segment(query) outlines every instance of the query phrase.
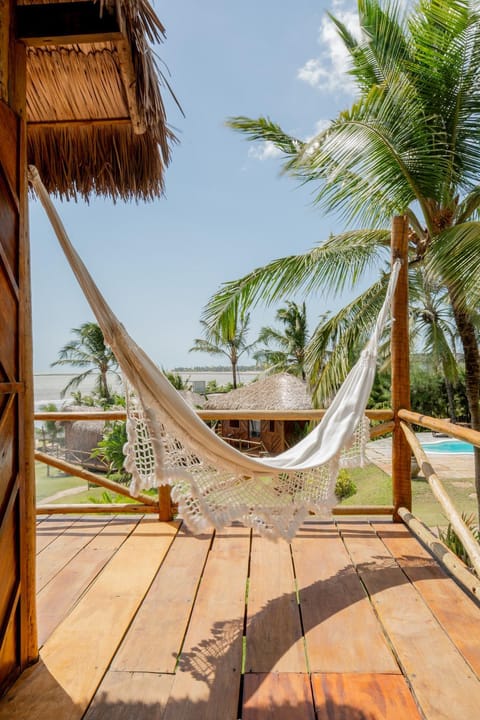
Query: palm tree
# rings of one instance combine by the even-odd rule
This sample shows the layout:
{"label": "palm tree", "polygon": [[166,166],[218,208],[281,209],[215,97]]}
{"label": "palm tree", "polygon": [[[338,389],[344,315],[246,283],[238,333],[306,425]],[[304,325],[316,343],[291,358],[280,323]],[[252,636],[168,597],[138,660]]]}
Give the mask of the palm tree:
{"label": "palm tree", "polygon": [[435,370],[441,370],[443,376],[447,394],[450,419],[455,423],[456,417],[454,398],[454,386],[458,382],[459,376],[456,354],[456,329],[448,299],[443,292],[433,285],[428,277],[419,272],[418,284],[410,283],[411,309],[411,318],[412,324],[411,335],[412,343],[419,342],[423,351],[428,355]]}
{"label": "palm tree", "polygon": [[72,329],[73,339],[64,346],[59,352],[59,359],[52,364],[52,366],[64,365],[87,369],[70,380],[61,393],[62,398],[71,389],[77,388],[83,380],[88,377],[95,376],[95,390],[101,402],[109,403],[113,399],[108,382],[108,373],[111,372],[120,377],[117,371],[118,363],[110,348],[105,345],[104,336],[99,326],[93,322],[85,322],[80,327]]}
{"label": "palm tree", "polygon": [[205,336],[204,338],[196,338],[189,352],[203,352],[209,354],[227,356],[232,369],[232,380],[233,388],[236,389],[238,384],[238,359],[252,347],[246,343],[248,333],[249,315],[238,311],[238,304],[232,303],[228,312],[224,313],[221,319],[213,327],[205,321],[201,321]]}
{"label": "palm tree", "polygon": [[[450,305],[465,359],[466,385],[472,428],[480,430],[480,355],[473,317],[480,300],[480,283],[477,269],[480,265],[480,19],[478,3],[471,0],[420,0],[406,13],[398,3],[375,0],[358,0],[360,36],[356,39],[340,21],[331,17],[350,56],[352,73],[359,98],[309,143],[291,137],[268,118],[233,117],[228,124],[253,139],[269,140],[285,154],[284,170],[301,181],[315,186],[315,200],[325,211],[335,211],[356,229],[334,236],[305,254],[279,259],[223,286],[208,305],[204,319],[216,323],[234,302],[246,308],[261,300],[274,301],[300,289],[311,292],[320,288],[338,291],[355,284],[366,271],[384,265],[387,255],[390,218],[396,214],[407,215],[410,224],[409,243],[411,275],[416,276],[416,268],[423,265]],[[340,340],[318,383],[325,389],[338,383],[347,369],[349,350],[370,328],[386,288],[385,273],[366,291],[313,334],[307,358],[314,371],[317,352],[334,338]],[[480,499],[480,449],[475,450],[475,471],[477,495]]]}
{"label": "palm tree", "polygon": [[283,331],[270,326],[264,326],[260,331],[256,345],[263,343],[265,347],[258,350],[253,354],[255,360],[264,364],[270,372],[287,372],[301,377],[305,382],[306,378],[305,363],[305,351],[308,341],[308,331],[305,301],[300,305],[292,301],[287,301],[286,306],[278,309],[275,316],[276,320],[283,324]]}

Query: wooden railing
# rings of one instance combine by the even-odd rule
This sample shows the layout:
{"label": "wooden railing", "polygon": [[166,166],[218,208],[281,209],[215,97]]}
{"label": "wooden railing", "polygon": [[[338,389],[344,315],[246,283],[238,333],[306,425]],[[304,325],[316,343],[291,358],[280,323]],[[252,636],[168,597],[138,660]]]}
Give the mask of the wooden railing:
{"label": "wooden railing", "polygon": [[[68,474],[104,488],[135,501],[135,503],[69,504],[45,504],[37,506],[37,514],[51,514],[87,512],[99,513],[103,512],[130,513],[142,512],[149,513],[158,513],[161,520],[170,519],[172,511],[168,487],[160,487],[157,498],[143,493],[133,496],[126,487],[103,476],[92,472],[78,465],[37,450],[34,455],[36,460]],[[285,421],[290,420],[320,422],[326,410],[276,411],[249,410],[215,411],[197,410],[199,417],[206,421],[231,419],[254,420],[268,419]],[[84,422],[101,420],[107,422],[126,420],[126,411],[50,412],[37,412],[34,417],[35,421]],[[379,423],[371,428],[371,439],[377,438],[392,431],[394,426],[392,410],[369,410],[366,414],[369,419]],[[334,513],[340,515],[387,515],[393,512],[393,506],[354,506],[334,508]]]}
{"label": "wooden railing", "polygon": [[[441,480],[435,472],[433,467],[415,434],[408,423],[417,425],[469,443],[480,448],[480,432],[454,424],[448,421],[438,419],[407,410],[399,410],[398,415],[400,422],[400,426],[422,472],[429,484],[433,494],[440,504],[444,511],[449,523],[462,543],[476,573],[480,579],[480,546],[451,500]],[[417,534],[422,533],[424,539],[434,552],[438,549],[438,538],[431,535],[426,536],[416,519],[407,508],[400,508],[399,513],[406,524],[411,526]],[[475,592],[479,593],[478,584],[469,577],[469,583],[476,588]],[[446,558],[443,545],[440,549],[443,563]],[[458,569],[459,563],[453,560]],[[448,559],[446,564],[452,560]]]}
{"label": "wooden railing", "polygon": [[[366,416],[377,424],[372,426],[370,433],[371,440],[392,432],[397,427],[399,427],[431,488],[433,494],[442,507],[449,522],[461,541],[476,573],[480,578],[480,547],[453,504],[409,424],[414,424],[470,443],[480,449],[480,432],[404,409],[398,411],[396,424],[392,409],[366,411]],[[170,519],[172,511],[168,488],[162,487],[156,497],[143,494],[133,496],[127,488],[103,476],[37,450],[34,459],[135,501],[134,503],[70,504],[41,505],[36,508],[39,514],[91,512],[98,513],[110,512],[121,513],[157,513],[162,520]],[[460,560],[450,553],[434,534],[411,513],[411,508],[399,505],[395,502],[396,490],[393,486],[393,504],[385,506],[338,506],[333,509],[333,515],[393,516],[397,515],[457,578],[471,592],[480,598],[480,583],[463,565]],[[249,410],[221,411],[209,411],[199,410],[198,415],[206,421],[234,419],[243,420],[263,419],[308,421],[319,422],[326,410],[276,411]],[[35,421],[50,420],[65,422],[98,420],[111,421],[121,421],[126,419],[126,411],[84,412],[71,412],[35,413]]]}

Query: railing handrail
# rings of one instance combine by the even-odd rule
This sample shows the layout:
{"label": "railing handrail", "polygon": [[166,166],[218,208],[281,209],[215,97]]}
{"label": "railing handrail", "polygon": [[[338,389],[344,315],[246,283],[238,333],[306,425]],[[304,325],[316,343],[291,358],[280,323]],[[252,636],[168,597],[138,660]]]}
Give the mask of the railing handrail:
{"label": "railing handrail", "polygon": [[[405,435],[407,441],[424,475],[427,480],[434,495],[439,502],[444,511],[449,522],[463,545],[479,578],[480,576],[480,546],[470,530],[465,523],[460,514],[453,504],[440,479],[435,472],[431,464],[416,435],[406,423],[402,421],[400,425]],[[480,433],[476,433],[480,437]]]}
{"label": "railing handrail", "polygon": [[[197,409],[197,415],[204,420],[247,419],[257,420],[261,419],[292,420],[319,420],[325,415],[326,409],[280,410],[205,410]],[[89,411],[81,412],[75,411],[35,412],[34,417],[35,421],[91,421],[96,420],[113,421],[126,419],[126,411],[122,410],[117,411]],[[389,408],[384,409],[366,410],[365,414],[370,420],[381,421],[387,421],[393,419],[393,411]]]}
{"label": "railing handrail", "polygon": [[459,426],[447,420],[438,419],[412,411],[406,410],[399,410],[398,415],[401,420],[435,431],[441,432],[451,436],[456,439],[463,440],[477,447],[480,447],[480,432],[472,429]]}

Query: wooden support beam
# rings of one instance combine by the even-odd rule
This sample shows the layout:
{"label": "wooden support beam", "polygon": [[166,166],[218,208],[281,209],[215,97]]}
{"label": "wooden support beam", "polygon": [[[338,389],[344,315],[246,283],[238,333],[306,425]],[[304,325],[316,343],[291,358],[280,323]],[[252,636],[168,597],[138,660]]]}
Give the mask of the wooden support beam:
{"label": "wooden support beam", "polygon": [[79,514],[83,515],[92,513],[97,514],[122,514],[126,513],[131,514],[152,514],[158,512],[158,505],[153,506],[140,504],[120,503],[116,503],[106,504],[102,503],[94,504],[85,504],[71,505],[61,504],[55,505],[51,504],[37,506],[37,515],[72,514]]}
{"label": "wooden support beam", "polygon": [[[327,410],[312,410],[307,409],[295,411],[273,410],[197,410],[198,415],[202,420],[251,419],[299,420],[311,420],[320,421]],[[74,412],[69,411],[49,412],[35,412],[35,420],[70,421],[77,421],[102,420],[109,421],[127,419],[125,410],[117,411],[96,411]],[[367,418],[377,421],[389,421],[393,419],[393,411],[389,408],[377,410],[367,410],[365,414]]]}
{"label": "wooden support beam", "polygon": [[48,412],[35,412],[35,421],[53,421],[70,422],[81,421],[85,422],[92,421],[101,420],[106,422],[126,420],[126,410],[122,410],[118,411],[97,411],[75,412],[70,411]]}
{"label": "wooden support beam", "polygon": [[127,488],[115,482],[99,476],[74,464],[64,461],[42,452],[36,450],[34,459],[56,468],[66,473],[85,480],[132,499],[139,500],[146,505],[158,508],[158,503],[154,498],[143,494],[136,495],[132,495]]}
{"label": "wooden support beam", "polygon": [[335,516],[359,515],[366,516],[372,515],[376,516],[381,515],[385,515],[392,516],[394,510],[393,506],[346,506],[337,506],[332,509],[332,514]]}
{"label": "wooden support beam", "polygon": [[453,504],[440,479],[436,474],[423,449],[417,437],[407,424],[400,422],[401,428],[409,445],[414,454],[420,468],[431,488],[434,495],[442,507],[450,524],[461,541],[479,578],[480,576],[480,546],[463,520],[460,514]]}
{"label": "wooden support beam", "polygon": [[395,427],[393,431],[392,446],[392,478],[394,513],[394,520],[398,523],[401,519],[397,514],[398,507],[405,507],[411,510],[411,449],[401,428],[398,413],[401,409],[410,410],[409,347],[408,316],[408,218],[404,216],[395,216],[392,221],[391,240],[392,263],[397,259],[401,260],[402,264],[392,302],[391,361],[391,388]]}
{"label": "wooden support beam", "polygon": [[131,125],[132,121],[130,117],[120,116],[118,117],[92,118],[79,118],[64,120],[54,120],[32,121],[27,122],[28,128],[37,129],[44,129],[48,128],[57,129],[61,129],[67,127],[71,128],[88,127],[99,127],[115,125]]}
{"label": "wooden support beam", "polygon": [[159,521],[167,522],[173,519],[173,515],[170,488],[168,485],[158,486],[158,499],[159,517]]}
{"label": "wooden support beam", "polygon": [[444,420],[438,419],[412,411],[400,410],[399,415],[400,419],[432,430],[444,433],[457,439],[465,441],[480,448],[480,432]]}
{"label": "wooden support beam", "polygon": [[398,513],[404,522],[412,532],[430,551],[452,576],[470,593],[476,598],[480,600],[480,581],[473,573],[468,570],[459,558],[446,547],[430,529],[426,526],[409,511],[405,508],[399,508]]}
{"label": "wooden support beam", "polygon": [[[250,419],[255,420],[307,420],[320,421],[325,414],[326,410],[322,409],[315,410],[311,409],[299,410],[240,410],[197,410],[198,416],[204,420],[224,420],[233,419],[246,420]],[[365,414],[367,418],[379,421],[391,420],[393,417],[393,410],[388,408],[377,410],[366,410]]]}
{"label": "wooden support beam", "polygon": [[380,437],[393,431],[395,427],[395,423],[392,421],[388,421],[390,422],[385,422],[379,425],[372,427],[370,431],[370,440],[376,439]]}
{"label": "wooden support beam", "polygon": [[122,39],[116,13],[109,11],[105,5],[100,15],[99,3],[83,2],[57,2],[49,4],[18,5],[16,9],[16,38],[26,45],[38,46],[62,44],[88,43]]}

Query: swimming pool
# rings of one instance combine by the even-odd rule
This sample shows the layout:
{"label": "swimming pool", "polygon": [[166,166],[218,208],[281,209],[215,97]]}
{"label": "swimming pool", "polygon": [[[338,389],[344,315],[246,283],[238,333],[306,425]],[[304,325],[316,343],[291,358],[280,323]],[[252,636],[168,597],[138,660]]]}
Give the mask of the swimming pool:
{"label": "swimming pool", "polygon": [[426,452],[442,454],[473,454],[473,447],[471,444],[464,441],[453,439],[447,439],[443,440],[439,440],[426,443],[422,443],[422,447]]}

